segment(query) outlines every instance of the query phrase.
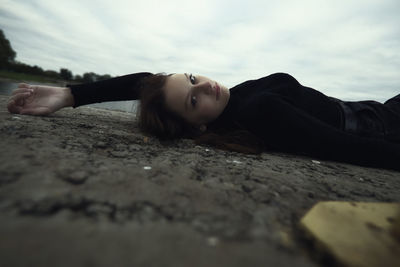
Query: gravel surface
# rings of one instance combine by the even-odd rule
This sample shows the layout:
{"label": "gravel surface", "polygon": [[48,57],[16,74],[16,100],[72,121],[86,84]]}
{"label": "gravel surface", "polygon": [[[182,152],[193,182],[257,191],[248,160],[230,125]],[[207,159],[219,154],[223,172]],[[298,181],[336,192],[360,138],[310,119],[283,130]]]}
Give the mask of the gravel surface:
{"label": "gravel surface", "polygon": [[0,96],[0,131],[1,139],[0,170],[0,266],[233,266],[321,266],[325,264],[304,238],[298,226],[300,218],[317,202],[326,200],[400,202],[400,172],[362,167],[299,156],[275,153],[264,153],[260,155],[247,155],[196,145],[190,140],[162,142],[153,137],[144,135],[138,130],[134,114],[90,108],[65,109],[47,117],[24,116],[7,113],[5,96]]}

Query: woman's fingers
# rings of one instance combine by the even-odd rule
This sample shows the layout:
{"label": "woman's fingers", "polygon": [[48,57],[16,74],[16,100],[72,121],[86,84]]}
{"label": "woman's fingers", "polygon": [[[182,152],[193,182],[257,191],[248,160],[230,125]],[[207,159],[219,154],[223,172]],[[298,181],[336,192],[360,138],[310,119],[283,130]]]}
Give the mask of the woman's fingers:
{"label": "woman's fingers", "polygon": [[28,88],[31,86],[29,84],[23,83],[19,83],[18,86],[18,88]]}
{"label": "woman's fingers", "polygon": [[12,100],[8,102],[7,107],[8,111],[11,113],[15,113],[20,114],[20,113],[22,109],[22,107],[16,104],[14,100]]}
{"label": "woman's fingers", "polygon": [[20,100],[24,99],[32,95],[32,92],[28,92],[30,91],[26,92],[22,92],[15,94],[11,96],[11,99],[16,101],[17,103]]}
{"label": "woman's fingers", "polygon": [[12,113],[24,115],[47,115],[51,113],[48,108],[44,107],[34,108],[27,108],[23,106],[19,105],[16,104],[15,101],[10,101],[7,107],[10,113]]}
{"label": "woman's fingers", "polygon": [[32,92],[29,91],[25,92],[19,92],[11,96],[8,102],[7,107],[10,113],[17,113],[22,114],[23,109],[26,109],[26,102],[27,98],[32,95]]}
{"label": "woman's fingers", "polygon": [[34,91],[35,90],[31,88],[27,88],[23,87],[24,88],[19,88],[15,89],[12,93],[12,95],[20,94],[21,93],[29,93],[27,92],[33,93]]}
{"label": "woman's fingers", "polygon": [[17,88],[13,90],[13,91],[11,95],[19,94],[21,93],[32,92],[33,94],[34,90],[34,86],[28,85],[30,84],[23,83],[19,83]]}
{"label": "woman's fingers", "polygon": [[9,98],[9,104],[11,101],[15,105],[23,106],[25,103],[26,98],[27,98],[33,94],[30,92],[23,92],[21,93],[17,93],[11,96],[10,100]]}

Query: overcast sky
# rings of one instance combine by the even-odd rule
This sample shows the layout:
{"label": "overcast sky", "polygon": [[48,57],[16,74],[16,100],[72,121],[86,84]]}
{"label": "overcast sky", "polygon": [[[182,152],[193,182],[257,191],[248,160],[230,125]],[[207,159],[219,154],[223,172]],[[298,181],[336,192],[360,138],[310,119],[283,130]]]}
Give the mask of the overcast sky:
{"label": "overcast sky", "polygon": [[45,69],[69,68],[75,75],[91,71],[102,74],[120,75],[143,71],[158,72],[189,72],[206,75],[230,87],[249,79],[259,78],[275,72],[288,72],[303,84],[319,90],[329,95],[348,100],[374,99],[381,101],[400,93],[400,0],[394,0],[229,0],[142,0],[95,0],[0,0],[0,25],[17,53],[17,60],[32,65],[38,65]]}

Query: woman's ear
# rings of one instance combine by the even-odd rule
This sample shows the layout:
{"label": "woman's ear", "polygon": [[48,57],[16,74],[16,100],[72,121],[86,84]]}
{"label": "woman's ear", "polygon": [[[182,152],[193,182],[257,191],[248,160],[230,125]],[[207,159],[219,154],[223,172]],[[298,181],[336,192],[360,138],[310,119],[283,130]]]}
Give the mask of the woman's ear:
{"label": "woman's ear", "polygon": [[207,130],[207,126],[204,124],[203,124],[199,126],[199,130],[202,132],[205,132]]}

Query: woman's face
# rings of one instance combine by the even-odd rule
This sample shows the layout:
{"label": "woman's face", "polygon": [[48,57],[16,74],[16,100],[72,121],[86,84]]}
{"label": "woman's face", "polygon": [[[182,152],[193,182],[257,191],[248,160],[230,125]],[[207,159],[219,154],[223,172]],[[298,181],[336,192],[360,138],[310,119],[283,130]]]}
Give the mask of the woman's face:
{"label": "woman's face", "polygon": [[198,126],[206,124],[214,120],[222,113],[228,102],[230,96],[229,89],[206,77],[198,75],[194,76],[195,75],[184,73],[186,74],[174,74],[168,77],[165,85],[163,89],[166,97],[166,105],[168,109],[182,117],[191,124]]}

